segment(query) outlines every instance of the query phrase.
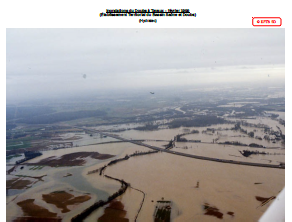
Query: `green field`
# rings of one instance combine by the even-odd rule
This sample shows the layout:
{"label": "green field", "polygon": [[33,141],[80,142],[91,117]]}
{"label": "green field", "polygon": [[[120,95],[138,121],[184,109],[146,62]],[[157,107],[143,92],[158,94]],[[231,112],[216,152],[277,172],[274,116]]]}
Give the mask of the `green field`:
{"label": "green field", "polygon": [[26,141],[20,140],[9,140],[7,141],[6,142],[6,150],[12,150],[24,148],[28,148],[31,147],[31,142],[30,140]]}

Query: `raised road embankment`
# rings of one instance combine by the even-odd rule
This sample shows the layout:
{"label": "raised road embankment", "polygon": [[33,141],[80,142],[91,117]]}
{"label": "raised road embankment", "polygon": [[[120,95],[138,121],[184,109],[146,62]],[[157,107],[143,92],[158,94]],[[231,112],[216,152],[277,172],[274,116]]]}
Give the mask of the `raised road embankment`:
{"label": "raised road embankment", "polygon": [[174,151],[172,150],[164,149],[154,146],[142,143],[141,141],[137,140],[132,140],[126,139],[114,134],[108,133],[98,130],[89,129],[81,128],[81,129],[94,132],[95,133],[97,133],[120,140],[142,146],[155,150],[172,154],[191,158],[204,160],[217,162],[224,163],[234,164],[251,166],[262,167],[285,169],[285,165],[274,165],[270,164],[254,163],[249,162],[239,161],[230,160],[207,157],[190,154],[183,153]]}

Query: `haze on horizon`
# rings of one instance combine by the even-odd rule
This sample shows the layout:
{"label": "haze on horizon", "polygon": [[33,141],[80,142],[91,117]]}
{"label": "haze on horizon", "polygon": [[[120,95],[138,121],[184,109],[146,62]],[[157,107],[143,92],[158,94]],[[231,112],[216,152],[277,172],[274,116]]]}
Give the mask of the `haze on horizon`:
{"label": "haze on horizon", "polygon": [[272,86],[278,84],[285,86],[285,29],[269,29],[252,28],[250,29],[7,29],[6,40],[6,97],[7,101],[56,96],[62,96],[102,91],[147,89],[163,87],[172,89],[176,87],[195,87],[207,85],[219,85],[226,84],[235,85],[241,83],[251,84],[257,83],[266,84]]}

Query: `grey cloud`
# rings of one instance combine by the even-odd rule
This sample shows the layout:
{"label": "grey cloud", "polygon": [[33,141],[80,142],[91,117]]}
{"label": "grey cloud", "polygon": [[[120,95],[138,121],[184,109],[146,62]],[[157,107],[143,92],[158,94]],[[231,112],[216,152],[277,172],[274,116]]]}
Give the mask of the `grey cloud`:
{"label": "grey cloud", "polygon": [[[7,69],[6,77],[7,83],[7,97],[15,97],[25,88],[28,94],[33,95],[41,92],[49,94],[53,90],[51,86],[56,86],[56,90],[68,92],[75,89],[80,91],[97,88],[108,88],[131,87],[131,83],[136,86],[146,86],[151,83],[158,85],[164,81],[175,85],[175,81],[166,80],[167,76],[170,78],[179,79],[179,75],[190,73],[190,79],[203,79],[201,72],[204,68],[213,70],[222,67],[245,67],[249,70],[253,66],[282,65],[284,68],[285,58],[285,29],[259,29],[253,28],[251,29],[7,29],[6,41]],[[83,73],[87,75],[86,79],[82,78]],[[165,79],[161,79],[156,75],[161,75]],[[171,71],[167,75],[167,69]],[[152,81],[159,81],[157,84]]]}

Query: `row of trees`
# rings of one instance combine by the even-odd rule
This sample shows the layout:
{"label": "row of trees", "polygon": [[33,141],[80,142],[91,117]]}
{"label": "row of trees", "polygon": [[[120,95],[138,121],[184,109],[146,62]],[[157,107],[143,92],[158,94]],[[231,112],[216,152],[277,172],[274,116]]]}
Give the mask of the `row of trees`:
{"label": "row of trees", "polygon": [[72,222],[78,222],[82,221],[87,217],[94,211],[100,207],[101,207],[107,204],[111,201],[124,193],[127,189],[129,185],[129,184],[122,180],[105,175],[107,178],[119,181],[122,184],[120,189],[116,192],[110,196],[108,198],[106,201],[101,200],[95,203],[86,209],[82,212],[71,219]]}

